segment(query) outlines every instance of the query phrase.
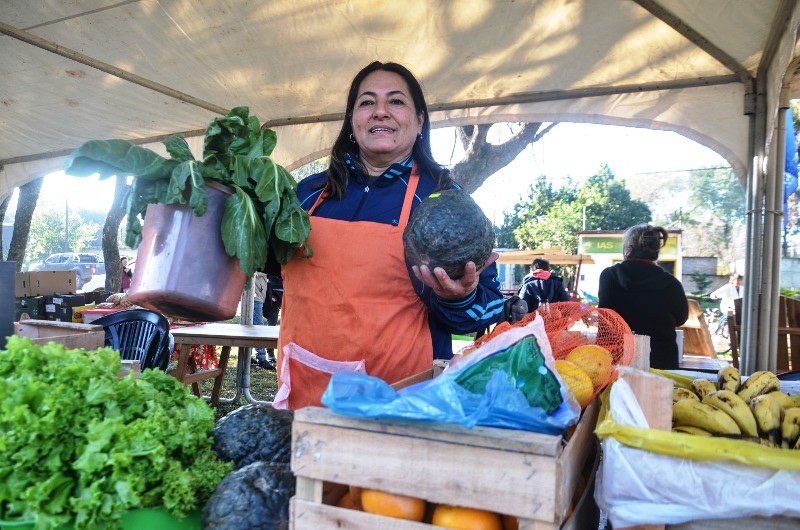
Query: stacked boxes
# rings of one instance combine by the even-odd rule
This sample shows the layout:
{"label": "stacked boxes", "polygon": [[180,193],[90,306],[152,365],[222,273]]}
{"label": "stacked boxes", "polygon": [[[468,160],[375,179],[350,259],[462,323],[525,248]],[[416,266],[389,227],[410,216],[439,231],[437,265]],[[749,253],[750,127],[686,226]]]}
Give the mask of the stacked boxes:
{"label": "stacked boxes", "polygon": [[39,272],[30,272],[16,273],[15,280],[15,297],[19,298],[46,295],[51,295],[56,293],[67,294],[76,294],[77,275],[77,271],[41,271]]}
{"label": "stacked boxes", "polygon": [[56,294],[44,296],[45,314],[45,320],[68,322],[73,322],[73,308],[85,305],[85,298],[83,294]]}
{"label": "stacked boxes", "polygon": [[29,297],[16,298],[15,303],[15,315],[14,320],[18,321],[31,319],[35,320],[44,319],[44,296],[39,296],[33,297],[27,296]]}

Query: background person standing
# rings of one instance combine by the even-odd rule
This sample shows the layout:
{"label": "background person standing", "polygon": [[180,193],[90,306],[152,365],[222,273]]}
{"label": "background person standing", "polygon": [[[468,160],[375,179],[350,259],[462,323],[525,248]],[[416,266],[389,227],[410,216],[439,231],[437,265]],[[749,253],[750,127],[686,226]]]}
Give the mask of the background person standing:
{"label": "background person standing", "polygon": [[726,318],[729,312],[734,312],[734,300],[742,298],[743,292],[743,276],[739,274],[732,274],[728,284],[722,286],[710,294],[710,298],[715,299],[721,299],[720,304],[721,318]]}
{"label": "background person standing", "polygon": [[668,234],[665,228],[641,224],[629,228],[625,233],[623,241],[623,261],[601,271],[599,283],[599,307],[614,310],[624,319],[634,333],[650,336],[650,366],[659,369],[678,369],[679,365],[676,328],[687,321],[689,313],[688,303],[682,284],[673,276],[660,267],[656,262],[661,248],[666,244]]}
{"label": "background person standing", "polygon": [[[253,314],[253,325],[264,325],[264,320],[263,314],[264,310],[264,305],[269,293],[268,280],[267,274],[259,271],[254,273],[253,282],[254,301]],[[251,364],[267,370],[275,370],[274,364],[269,362],[265,348],[256,348],[256,358],[251,360]]]}
{"label": "background person standing", "polygon": [[120,292],[124,293],[128,292],[131,286],[131,281],[133,273],[131,269],[128,268],[128,258],[124,256],[120,258],[121,268],[121,273]]}
{"label": "background person standing", "polygon": [[562,278],[551,273],[549,269],[550,266],[549,261],[543,258],[537,258],[533,260],[530,273],[525,276],[519,295],[527,304],[529,314],[537,309],[539,305],[543,303],[560,302],[565,302],[570,300],[569,294],[563,284]]}

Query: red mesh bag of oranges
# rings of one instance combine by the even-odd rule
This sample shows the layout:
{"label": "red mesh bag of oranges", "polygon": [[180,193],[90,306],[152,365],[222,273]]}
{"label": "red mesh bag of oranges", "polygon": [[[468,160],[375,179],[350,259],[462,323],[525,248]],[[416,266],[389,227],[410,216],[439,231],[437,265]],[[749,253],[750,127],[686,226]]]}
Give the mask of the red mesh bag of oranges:
{"label": "red mesh bag of oranges", "polygon": [[615,366],[630,365],[634,354],[633,335],[625,321],[613,310],[594,307],[578,302],[559,302],[544,305],[514,324],[504,322],[497,325],[492,332],[478,339],[474,346],[479,346],[513,327],[524,326],[540,315],[544,321],[545,331],[551,346],[553,357],[556,361],[556,370],[575,396],[582,409],[616,376]]}

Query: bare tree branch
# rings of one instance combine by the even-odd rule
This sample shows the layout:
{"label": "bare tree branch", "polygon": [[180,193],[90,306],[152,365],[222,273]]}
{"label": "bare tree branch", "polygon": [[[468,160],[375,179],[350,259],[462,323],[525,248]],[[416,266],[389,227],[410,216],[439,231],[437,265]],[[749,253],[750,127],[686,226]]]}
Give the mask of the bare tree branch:
{"label": "bare tree branch", "polygon": [[469,193],[474,192],[492,175],[512,162],[528,145],[539,140],[551,130],[558,123],[551,123],[543,128],[543,122],[523,124],[518,132],[508,140],[499,145],[493,145],[486,140],[491,124],[455,128],[457,136],[465,150],[465,158],[453,167],[451,173],[456,182]]}

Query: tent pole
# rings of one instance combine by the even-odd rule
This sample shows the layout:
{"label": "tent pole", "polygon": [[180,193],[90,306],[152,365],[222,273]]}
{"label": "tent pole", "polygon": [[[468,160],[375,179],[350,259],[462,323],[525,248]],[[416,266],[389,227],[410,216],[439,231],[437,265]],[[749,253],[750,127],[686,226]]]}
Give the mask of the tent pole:
{"label": "tent pole", "polygon": [[[755,354],[758,343],[758,304],[761,281],[760,266],[760,257],[762,252],[761,231],[763,192],[761,184],[761,164],[764,138],[759,129],[764,128],[764,110],[750,115],[749,135],[750,139],[750,166],[747,174],[746,191],[746,212],[747,248],[752,249],[746,256],[744,291],[742,307],[742,327],[740,361],[740,370],[745,376],[755,371]],[[757,103],[756,108],[763,109],[765,94],[756,94]]]}

